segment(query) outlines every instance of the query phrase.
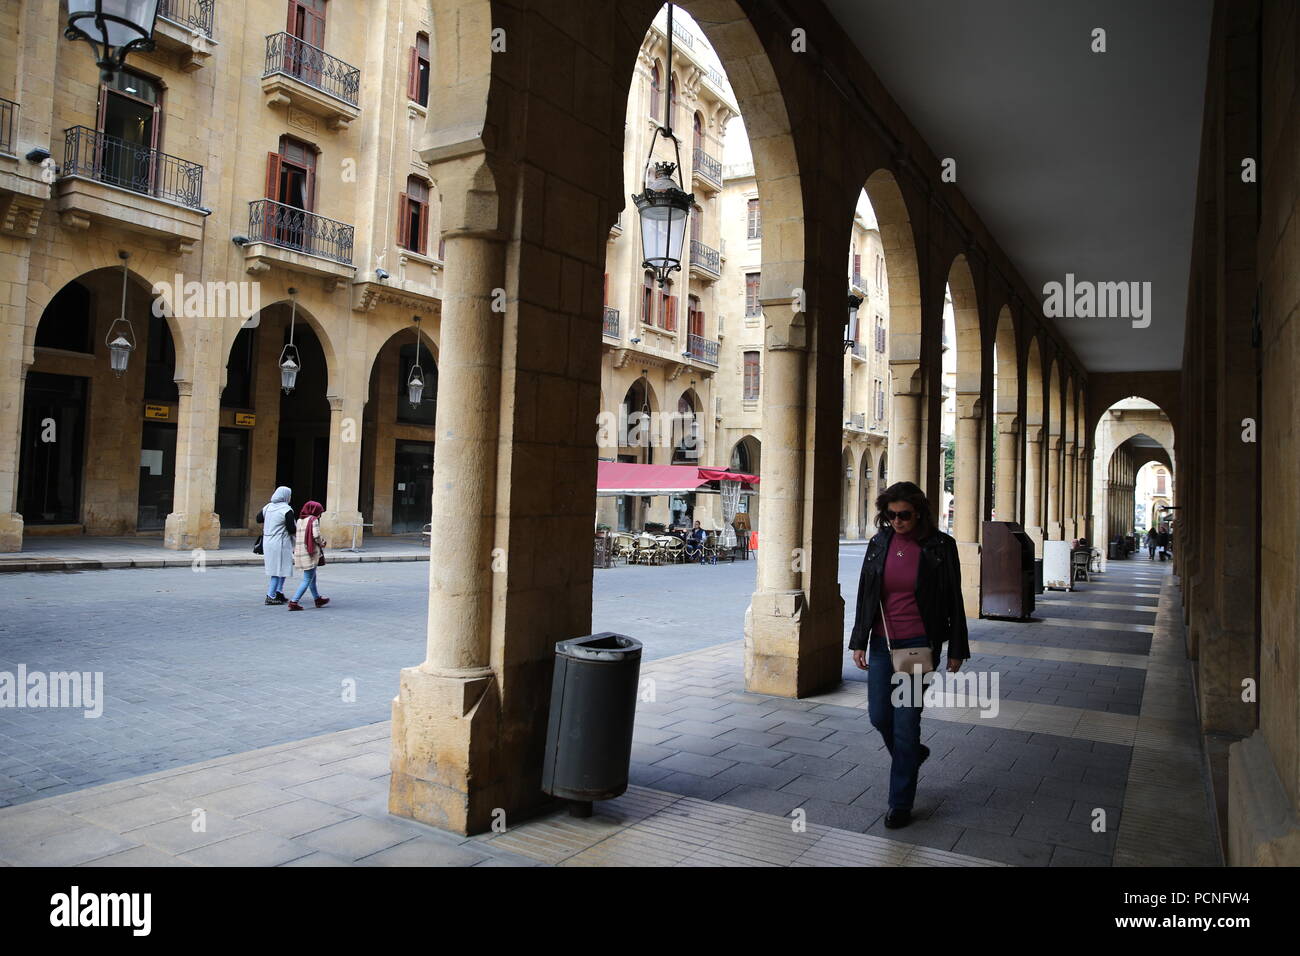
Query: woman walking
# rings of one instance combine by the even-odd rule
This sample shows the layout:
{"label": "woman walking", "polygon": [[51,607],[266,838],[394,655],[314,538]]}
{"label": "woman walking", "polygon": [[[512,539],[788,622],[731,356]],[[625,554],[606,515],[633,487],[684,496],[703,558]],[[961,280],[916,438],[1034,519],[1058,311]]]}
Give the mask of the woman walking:
{"label": "woman walking", "polygon": [[282,605],[288,602],[282,591],[286,581],[293,573],[293,553],[295,526],[292,508],[290,504],[291,491],[288,487],[280,486],[275,491],[270,501],[257,515],[257,520],[263,523],[263,551],[265,572],[270,579],[265,605]]}
{"label": "woman walking", "polygon": [[947,670],[955,673],[970,656],[959,563],[955,539],[935,528],[927,497],[915,483],[899,482],[886,489],[876,500],[878,533],[870,540],[860,576],[855,622],[849,644],[856,667],[868,670],[869,720],[882,736],[891,757],[888,809],[884,822],[887,828],[899,828],[910,822],[920,764],[929,756],[929,748],[920,743],[921,699],[896,706],[892,693],[893,666],[890,649],[930,648],[933,668],[938,668],[944,642],[948,642]]}
{"label": "woman walking", "polygon": [[314,500],[306,502],[301,510],[294,540],[293,553],[294,566],[304,572],[303,580],[294,597],[288,604],[289,611],[304,610],[299,601],[310,587],[316,608],[324,607],[330,600],[320,596],[317,587],[317,567],[323,562],[326,540],[320,535],[318,518],[323,512],[323,506]]}

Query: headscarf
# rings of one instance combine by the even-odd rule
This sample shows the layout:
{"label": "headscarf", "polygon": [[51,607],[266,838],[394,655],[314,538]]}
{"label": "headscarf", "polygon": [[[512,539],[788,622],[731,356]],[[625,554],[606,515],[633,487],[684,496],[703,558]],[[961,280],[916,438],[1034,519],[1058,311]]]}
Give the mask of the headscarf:
{"label": "headscarf", "polygon": [[271,498],[270,503],[289,503],[292,493],[290,488],[283,486],[278,486],[275,490]]}
{"label": "headscarf", "polygon": [[323,513],[323,507],[319,502],[312,500],[304,504],[300,513],[300,518],[306,519],[305,534],[305,541],[308,554],[314,554],[316,549],[315,542],[314,526],[316,522],[316,517]]}

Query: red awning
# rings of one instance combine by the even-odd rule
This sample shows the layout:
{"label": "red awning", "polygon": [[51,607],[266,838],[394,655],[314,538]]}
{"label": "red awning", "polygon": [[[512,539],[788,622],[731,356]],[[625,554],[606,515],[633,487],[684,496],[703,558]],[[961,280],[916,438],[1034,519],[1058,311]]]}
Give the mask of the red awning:
{"label": "red awning", "polygon": [[724,470],[682,465],[652,465],[633,463],[598,461],[597,496],[633,495],[652,496],[696,492],[717,492],[716,482],[723,480],[738,480],[742,482],[742,490],[752,491],[759,482],[759,476],[729,472]]}

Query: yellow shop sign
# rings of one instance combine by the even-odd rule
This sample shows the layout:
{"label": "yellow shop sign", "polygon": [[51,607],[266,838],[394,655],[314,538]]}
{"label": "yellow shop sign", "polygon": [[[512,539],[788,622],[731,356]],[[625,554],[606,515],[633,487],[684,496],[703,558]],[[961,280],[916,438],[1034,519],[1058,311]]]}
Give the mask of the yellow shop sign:
{"label": "yellow shop sign", "polygon": [[161,405],[145,404],[144,416],[146,419],[165,420],[170,420],[170,407],[165,405]]}

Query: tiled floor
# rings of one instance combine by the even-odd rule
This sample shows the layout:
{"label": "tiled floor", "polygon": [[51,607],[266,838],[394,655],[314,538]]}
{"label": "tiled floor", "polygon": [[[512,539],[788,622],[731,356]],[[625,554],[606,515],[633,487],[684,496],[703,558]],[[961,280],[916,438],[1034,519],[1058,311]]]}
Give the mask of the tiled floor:
{"label": "tiled floor", "polygon": [[[1103,585],[1116,596],[1137,584],[1159,586],[1159,603],[1138,635],[1110,617],[1127,609],[1091,608],[1070,627],[1043,626],[1074,599],[1090,600],[1103,586],[1051,597],[1038,607],[1043,623],[971,621],[975,667],[995,668],[1007,683],[995,718],[957,707],[927,708],[922,727],[933,754],[922,769],[914,823],[903,830],[883,830],[888,756],[866,716],[866,684],[850,679],[832,693],[800,701],[744,693],[740,642],[645,663],[641,676],[654,679],[655,701],[639,704],[630,790],[583,821],[554,813],[473,838],[457,837],[386,814],[388,726],[387,722],[230,756],[0,810],[0,861],[14,865],[976,865],[1216,865],[1219,861],[1182,642],[1176,588],[1165,570],[1111,564]],[[1078,631],[1095,636],[1075,647],[1065,637]]]}

